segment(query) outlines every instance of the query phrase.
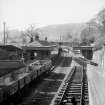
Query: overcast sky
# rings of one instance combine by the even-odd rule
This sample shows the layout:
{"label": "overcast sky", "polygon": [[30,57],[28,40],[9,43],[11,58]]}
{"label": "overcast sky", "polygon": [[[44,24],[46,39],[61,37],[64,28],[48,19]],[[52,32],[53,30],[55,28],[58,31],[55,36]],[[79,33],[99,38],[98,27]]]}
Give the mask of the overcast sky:
{"label": "overcast sky", "polygon": [[36,24],[36,27],[44,26],[52,24],[61,24],[68,23],[85,22],[94,17],[97,12],[105,6],[105,0],[0,0],[0,30],[3,29],[3,21],[7,22],[6,23],[6,27],[7,25],[9,29],[23,29],[29,26],[29,24]]}

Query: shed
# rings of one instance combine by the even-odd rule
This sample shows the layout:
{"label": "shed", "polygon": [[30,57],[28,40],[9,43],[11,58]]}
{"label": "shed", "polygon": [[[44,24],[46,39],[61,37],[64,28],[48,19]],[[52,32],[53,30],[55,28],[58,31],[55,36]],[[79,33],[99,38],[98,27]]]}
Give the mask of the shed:
{"label": "shed", "polygon": [[93,54],[93,48],[95,47],[91,46],[80,46],[79,48],[81,52],[84,57],[90,60],[92,60]]}
{"label": "shed", "polygon": [[[22,54],[22,48],[19,46],[8,44],[7,45],[0,45],[0,51],[1,51],[2,58],[4,56],[5,59],[15,59],[16,60],[16,59],[20,59]],[[5,52],[5,54],[3,52]],[[6,55],[5,55],[6,54]]]}

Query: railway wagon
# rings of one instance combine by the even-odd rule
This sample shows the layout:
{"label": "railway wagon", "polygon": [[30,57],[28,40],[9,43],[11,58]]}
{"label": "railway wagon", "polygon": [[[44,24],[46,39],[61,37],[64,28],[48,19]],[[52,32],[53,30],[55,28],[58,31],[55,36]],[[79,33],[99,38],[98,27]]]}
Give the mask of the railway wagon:
{"label": "railway wagon", "polygon": [[19,78],[18,83],[18,89],[22,89],[25,85],[25,81],[24,77],[26,76]]}
{"label": "railway wagon", "polygon": [[31,78],[29,73],[28,75],[24,77],[25,85],[29,84],[31,82]]}
{"label": "railway wagon", "polygon": [[18,80],[17,80],[15,81],[14,81],[6,86],[8,89],[8,96],[10,96],[14,94],[18,91],[19,88],[18,87],[19,83],[18,85]]}
{"label": "railway wagon", "polygon": [[4,99],[5,100],[10,96],[14,94],[20,90],[26,85],[28,84],[33,80],[40,76],[42,75],[40,74],[44,74],[42,73],[49,71],[47,70],[51,70],[50,69],[52,65],[52,64],[51,60],[47,60],[43,61],[40,61],[38,65],[33,63],[28,66],[27,68],[29,69],[31,67],[31,71],[29,70],[27,71],[29,72],[24,73],[22,77],[21,75],[21,79],[20,77],[16,80],[13,81],[9,83],[5,86],[4,87],[6,88],[0,88],[0,101],[1,103]]}
{"label": "railway wagon", "polygon": [[22,60],[0,60],[0,70],[4,69],[2,70],[6,69],[10,69],[13,70],[14,69],[18,69],[25,66]]}
{"label": "railway wagon", "polygon": [[1,105],[1,102],[7,99],[9,92],[7,87],[5,86],[1,86],[0,91],[0,105]]}
{"label": "railway wagon", "polygon": [[0,102],[4,101],[3,100],[3,89],[4,88],[0,87]]}
{"label": "railway wagon", "polygon": [[32,71],[31,75],[32,73],[31,77],[32,81],[33,80],[37,78],[37,70],[33,71]]}

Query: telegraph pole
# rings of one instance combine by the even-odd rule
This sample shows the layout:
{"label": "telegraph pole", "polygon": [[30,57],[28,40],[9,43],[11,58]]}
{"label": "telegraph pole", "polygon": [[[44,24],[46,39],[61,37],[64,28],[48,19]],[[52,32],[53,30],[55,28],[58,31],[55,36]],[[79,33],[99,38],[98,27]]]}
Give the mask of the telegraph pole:
{"label": "telegraph pole", "polygon": [[4,46],[6,41],[5,38],[5,27],[6,23],[4,22],[3,21],[4,29]]}

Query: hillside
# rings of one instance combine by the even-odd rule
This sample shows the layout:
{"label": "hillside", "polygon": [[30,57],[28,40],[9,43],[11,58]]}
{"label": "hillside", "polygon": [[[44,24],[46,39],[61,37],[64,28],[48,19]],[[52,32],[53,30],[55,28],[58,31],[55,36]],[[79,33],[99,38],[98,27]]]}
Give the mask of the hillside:
{"label": "hillside", "polygon": [[66,41],[72,40],[70,39],[73,38],[80,38],[81,30],[83,30],[86,26],[86,24],[84,23],[74,23],[70,24],[63,24],[55,25],[51,25],[41,28],[40,28],[42,33],[46,36],[47,36],[49,40],[61,40],[59,39]]}

